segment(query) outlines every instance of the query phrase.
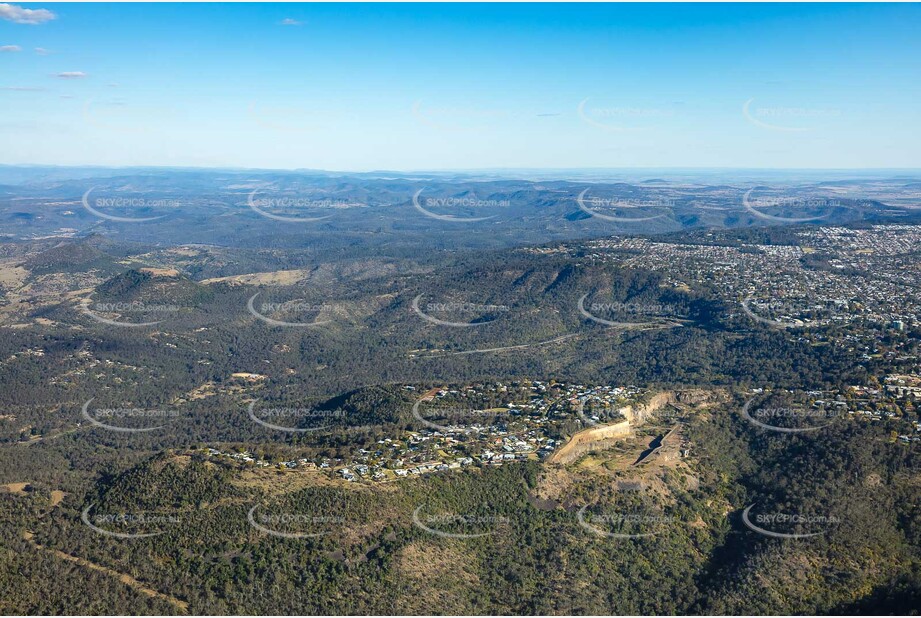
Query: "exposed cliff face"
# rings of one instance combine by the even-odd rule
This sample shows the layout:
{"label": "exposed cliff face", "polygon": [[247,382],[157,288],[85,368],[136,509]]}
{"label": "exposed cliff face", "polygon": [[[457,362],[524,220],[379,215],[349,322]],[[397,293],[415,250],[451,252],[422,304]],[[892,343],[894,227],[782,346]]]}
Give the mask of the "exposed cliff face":
{"label": "exposed cliff face", "polygon": [[629,420],[634,427],[642,424],[651,416],[667,404],[674,403],[678,400],[676,393],[670,391],[666,391],[653,396],[647,404],[634,406],[627,406],[619,411]]}
{"label": "exposed cliff face", "polygon": [[578,432],[559,450],[553,454],[549,460],[550,463],[567,464],[577,459],[588,452],[611,445],[615,442],[631,433],[631,424],[629,419],[618,423],[594,427]]}
{"label": "exposed cliff face", "polygon": [[629,435],[634,427],[641,425],[663,408],[670,404],[700,406],[723,399],[725,393],[700,389],[689,389],[678,391],[665,391],[653,395],[647,403],[634,406],[627,406],[619,410],[627,420],[617,423],[588,428],[575,434],[565,445],[551,456],[548,463],[567,464],[594,450],[600,450],[611,446],[619,440]]}
{"label": "exposed cliff face", "polygon": [[694,406],[728,400],[728,393],[720,389],[715,390],[697,389],[688,389],[675,392],[677,402],[681,404],[690,405]]}

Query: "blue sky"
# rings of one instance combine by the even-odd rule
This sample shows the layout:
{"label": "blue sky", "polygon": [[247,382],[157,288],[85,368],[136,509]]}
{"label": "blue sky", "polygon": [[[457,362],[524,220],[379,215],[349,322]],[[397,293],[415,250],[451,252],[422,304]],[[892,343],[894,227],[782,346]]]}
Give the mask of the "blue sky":
{"label": "blue sky", "polygon": [[[921,5],[842,4],[788,5],[680,5],[212,4],[29,4],[0,9],[0,164],[228,166],[344,170],[403,170],[520,168],[731,167],[760,168],[921,168]],[[53,13],[26,16],[16,7]]]}

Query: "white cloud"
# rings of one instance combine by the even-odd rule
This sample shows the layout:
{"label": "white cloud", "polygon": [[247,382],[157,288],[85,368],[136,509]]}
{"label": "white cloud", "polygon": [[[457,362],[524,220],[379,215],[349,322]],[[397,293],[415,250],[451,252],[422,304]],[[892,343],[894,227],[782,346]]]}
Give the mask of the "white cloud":
{"label": "white cloud", "polygon": [[0,90],[10,91],[31,92],[44,91],[44,88],[36,87],[11,86],[0,88]]}
{"label": "white cloud", "polygon": [[48,55],[54,52],[51,52],[53,51],[41,47],[37,47],[35,48],[34,49],[35,53],[39,55]]}
{"label": "white cloud", "polygon": [[81,71],[71,71],[69,72],[61,72],[54,75],[55,77],[67,79],[75,79],[88,77],[86,73]]}
{"label": "white cloud", "polygon": [[52,20],[56,18],[56,14],[49,10],[45,9],[26,9],[16,5],[5,3],[0,3],[0,18],[15,23],[37,25]]}
{"label": "white cloud", "polygon": [[23,49],[16,45],[4,45],[0,47],[0,52],[19,52]]}
{"label": "white cloud", "polygon": [[285,18],[280,22],[280,25],[289,26],[298,26],[302,25],[302,22],[291,18]]}

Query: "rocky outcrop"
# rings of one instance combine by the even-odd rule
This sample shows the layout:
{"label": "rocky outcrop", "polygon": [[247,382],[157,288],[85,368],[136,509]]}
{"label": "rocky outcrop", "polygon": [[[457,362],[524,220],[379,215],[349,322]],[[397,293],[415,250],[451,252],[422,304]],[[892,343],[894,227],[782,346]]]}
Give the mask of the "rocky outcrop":
{"label": "rocky outcrop", "polygon": [[553,454],[549,460],[550,463],[565,464],[570,463],[589,452],[610,446],[617,441],[631,433],[631,424],[629,419],[618,423],[593,427],[576,433],[564,446]]}
{"label": "rocky outcrop", "polygon": [[689,389],[678,391],[663,391],[652,396],[647,403],[627,406],[618,410],[627,420],[612,424],[592,427],[576,433],[564,446],[553,454],[548,461],[557,464],[567,464],[592,451],[610,447],[619,440],[631,434],[633,427],[640,426],[665,407],[670,405],[685,406],[700,406],[720,400],[725,393],[700,389]]}
{"label": "rocky outcrop", "polygon": [[675,392],[677,402],[681,404],[694,406],[728,400],[728,392],[721,390],[691,389],[688,389]]}
{"label": "rocky outcrop", "polygon": [[627,406],[619,410],[634,427],[642,424],[650,417],[666,405],[677,402],[676,393],[668,391],[654,395],[646,404],[641,404],[634,406]]}

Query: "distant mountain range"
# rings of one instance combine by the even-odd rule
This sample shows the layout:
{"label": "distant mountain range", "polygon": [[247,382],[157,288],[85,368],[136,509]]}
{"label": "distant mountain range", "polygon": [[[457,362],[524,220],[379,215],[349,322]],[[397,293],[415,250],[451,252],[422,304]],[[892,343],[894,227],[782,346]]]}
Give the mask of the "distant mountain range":
{"label": "distant mountain range", "polygon": [[200,244],[246,247],[313,248],[321,252],[351,252],[358,248],[388,255],[405,255],[434,250],[489,249],[593,237],[671,233],[690,229],[871,222],[915,222],[921,217],[921,174],[864,172],[845,177],[839,172],[697,172],[561,172],[556,180],[546,172],[535,178],[502,177],[497,173],[332,173],[313,171],[285,171],[140,168],[111,169],[0,166],[0,232],[7,239],[73,238],[97,233],[114,239],[163,245]]}

